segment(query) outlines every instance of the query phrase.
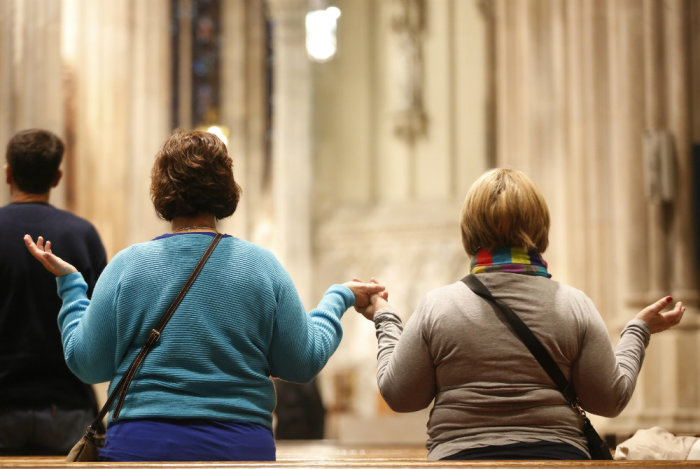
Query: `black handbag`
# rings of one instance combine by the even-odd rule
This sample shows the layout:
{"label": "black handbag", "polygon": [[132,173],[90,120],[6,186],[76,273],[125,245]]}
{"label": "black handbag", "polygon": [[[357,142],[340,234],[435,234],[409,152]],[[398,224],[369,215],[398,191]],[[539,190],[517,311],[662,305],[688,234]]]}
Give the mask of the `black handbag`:
{"label": "black handbag", "polygon": [[104,442],[104,436],[97,433],[101,425],[102,421],[107,414],[114,401],[119,397],[117,404],[113,413],[113,419],[117,419],[123,404],[130,384],[136,373],[146,356],[158,341],[165,326],[197,277],[211,254],[224,234],[218,233],[211,242],[178,294],[161,318],[159,323],[151,332],[146,342],[127,370],[109,396],[104,405],[94,420],[87,428],[85,433],[70,451],[65,460],[67,462],[75,462],[98,461],[99,450]]}
{"label": "black handbag", "polygon": [[582,430],[587,440],[589,451],[593,460],[613,460],[612,455],[608,446],[599,435],[592,425],[580,403],[572,383],[569,383],[554,360],[539,340],[512,309],[494,297],[485,285],[475,276],[475,275],[471,274],[461,279],[474,293],[488,301],[494,306],[496,310],[501,312],[507,321],[538,362],[557,386],[569,403],[583,418],[583,425]]}

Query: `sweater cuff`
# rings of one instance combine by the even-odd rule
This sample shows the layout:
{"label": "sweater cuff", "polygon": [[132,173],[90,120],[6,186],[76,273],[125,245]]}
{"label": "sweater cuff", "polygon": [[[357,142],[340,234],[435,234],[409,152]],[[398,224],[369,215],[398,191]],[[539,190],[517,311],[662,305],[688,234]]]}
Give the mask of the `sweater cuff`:
{"label": "sweater cuff", "polygon": [[324,296],[330,294],[335,293],[341,296],[343,300],[345,305],[345,310],[355,305],[356,299],[354,293],[349,288],[344,285],[340,284],[333,284],[324,294]]}
{"label": "sweater cuff", "polygon": [[375,325],[377,325],[384,321],[389,320],[397,321],[397,319],[399,323],[402,323],[401,319],[397,312],[391,308],[385,307],[375,312],[374,317],[374,321]]}
{"label": "sweater cuff", "polygon": [[623,329],[620,335],[623,335],[627,333],[631,333],[636,335],[642,339],[644,344],[645,349],[648,345],[650,340],[651,334],[650,329],[648,325],[644,320],[635,318],[628,322]]}
{"label": "sweater cuff", "polygon": [[57,287],[57,292],[59,297],[63,299],[67,291],[75,287],[83,285],[85,286],[85,290],[87,290],[87,285],[81,273],[79,272],[74,272],[69,274],[61,276],[56,277]]}

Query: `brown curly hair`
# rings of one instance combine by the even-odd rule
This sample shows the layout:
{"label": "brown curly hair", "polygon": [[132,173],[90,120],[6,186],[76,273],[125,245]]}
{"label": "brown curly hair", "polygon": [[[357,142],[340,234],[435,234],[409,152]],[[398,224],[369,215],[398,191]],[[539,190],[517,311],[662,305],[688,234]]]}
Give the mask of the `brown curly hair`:
{"label": "brown curly hair", "polygon": [[232,161],[224,144],[216,135],[202,131],[188,131],[176,130],[165,142],[156,157],[151,176],[151,198],[156,211],[161,218],[169,221],[180,216],[190,217],[205,213],[212,214],[218,219],[226,218],[235,212],[241,195],[241,189],[234,179]]}

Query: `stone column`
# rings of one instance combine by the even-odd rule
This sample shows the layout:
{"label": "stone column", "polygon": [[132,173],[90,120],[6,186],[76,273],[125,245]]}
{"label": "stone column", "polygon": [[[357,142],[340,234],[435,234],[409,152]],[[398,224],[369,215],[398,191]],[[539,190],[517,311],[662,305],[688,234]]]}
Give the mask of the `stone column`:
{"label": "stone column", "polygon": [[[15,132],[28,128],[45,128],[65,139],[64,116],[64,100],[61,55],[61,3],[53,0],[5,0],[0,3],[0,110],[0,168],[5,166],[5,145]],[[65,180],[51,193],[51,203],[60,207],[65,206]],[[3,170],[0,191],[0,206],[9,201],[9,192],[5,183]],[[63,169],[68,165],[64,162]]]}
{"label": "stone column", "polygon": [[248,179],[250,163],[247,145],[247,123],[249,111],[246,98],[251,90],[248,89],[249,84],[246,79],[248,70],[247,65],[247,52],[250,47],[247,43],[246,12],[246,0],[235,0],[222,3],[222,36],[221,82],[225,84],[221,90],[221,122],[229,131],[228,151],[234,163],[234,177],[243,190],[243,196],[233,217],[219,223],[219,228],[229,233],[234,234],[233,226],[236,226],[235,236],[249,239],[249,215],[252,182]]}
{"label": "stone column", "polygon": [[68,98],[70,114],[67,126],[74,137],[72,166],[69,170],[73,210],[94,222],[111,256],[132,242],[150,239],[168,229],[155,216],[149,197],[150,171],[155,153],[170,130],[170,75],[168,34],[169,20],[169,4],[168,0],[111,2],[104,0],[65,0],[64,5],[64,27],[67,32],[63,47],[67,81],[70,85]]}
{"label": "stone column", "polygon": [[[672,252],[674,263],[670,273],[672,281],[672,293],[697,307],[700,306],[700,291],[695,252],[700,246],[694,246],[692,219],[692,195],[693,185],[699,182],[692,180],[690,145],[692,141],[692,118],[698,119],[698,110],[691,105],[693,85],[700,88],[700,77],[694,75],[695,84],[691,83],[691,69],[693,57],[691,42],[700,43],[700,32],[691,26],[691,2],[679,0],[661,3],[666,10],[664,17],[665,27],[664,47],[666,51],[665,64],[668,98],[667,127],[673,132],[678,163],[676,196],[674,202],[676,215],[673,220],[671,231],[674,238]],[[694,9],[700,9],[700,2],[694,0]],[[691,111],[695,111],[695,117]]]}
{"label": "stone column", "polygon": [[[643,88],[644,124],[642,137],[648,140],[660,135],[660,132],[666,130],[666,101],[664,69],[665,56],[663,31],[664,11],[667,7],[654,0],[648,0],[643,3]],[[673,263],[668,261],[672,258],[671,246],[668,242],[668,232],[672,225],[672,202],[653,200],[646,189],[647,231],[649,236],[648,257],[649,261],[648,280],[648,290],[649,299],[667,294],[671,282],[670,269]],[[648,164],[644,159],[640,159],[647,185],[651,183]],[[640,298],[643,305],[646,299]]]}
{"label": "stone column", "polygon": [[611,67],[610,71],[611,81],[610,123],[612,128],[612,154],[616,184],[613,189],[617,199],[620,222],[618,237],[626,242],[620,243],[617,258],[619,282],[621,293],[619,311],[620,321],[624,322],[630,313],[629,304],[642,305],[645,300],[638,299],[638,292],[648,290],[649,259],[647,255],[648,237],[646,226],[647,209],[643,189],[644,185],[641,161],[644,120],[644,86],[639,77],[644,75],[644,64],[639,45],[644,43],[642,27],[643,19],[643,3],[632,0],[609,6],[608,11],[609,16]]}
{"label": "stone column", "polygon": [[124,189],[127,202],[126,207],[129,224],[125,237],[125,245],[145,241],[169,229],[169,224],[158,220],[150,198],[150,175],[155,156],[164,140],[171,132],[171,116],[170,109],[173,90],[171,86],[171,53],[169,37],[170,2],[166,0],[133,1],[130,37],[130,82],[131,91],[128,96],[130,111],[127,115],[121,116],[127,123],[125,138],[129,143],[125,178],[128,182]]}
{"label": "stone column", "polygon": [[269,10],[272,23],[274,60],[272,93],[273,107],[273,141],[272,145],[275,224],[275,250],[281,261],[289,271],[305,304],[309,307],[311,284],[311,203],[312,184],[311,146],[311,105],[312,99],[311,70],[305,47],[305,17],[308,7],[307,0],[268,0]]}
{"label": "stone column", "polygon": [[231,217],[221,222],[220,227],[227,232],[267,247],[272,247],[272,208],[269,183],[269,149],[266,144],[268,123],[267,109],[269,94],[266,65],[267,49],[265,6],[262,2],[252,2],[245,0],[233,0],[222,3],[222,70],[221,109],[222,124],[230,131],[228,149],[234,163],[234,175],[244,191],[236,213]]}

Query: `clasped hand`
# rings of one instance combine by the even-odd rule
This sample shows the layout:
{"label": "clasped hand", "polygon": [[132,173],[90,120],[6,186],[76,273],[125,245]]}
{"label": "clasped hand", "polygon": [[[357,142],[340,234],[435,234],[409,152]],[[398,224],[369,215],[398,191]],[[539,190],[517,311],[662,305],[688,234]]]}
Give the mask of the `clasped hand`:
{"label": "clasped hand", "polygon": [[345,283],[345,285],[352,289],[348,284],[356,284],[368,286],[364,296],[360,298],[355,293],[356,299],[355,310],[369,320],[373,321],[375,313],[382,308],[391,306],[388,302],[388,292],[384,286],[380,285],[378,281],[374,278],[371,278],[369,283],[365,283],[355,277],[352,282]]}

